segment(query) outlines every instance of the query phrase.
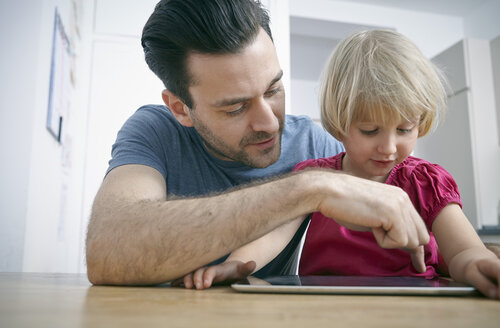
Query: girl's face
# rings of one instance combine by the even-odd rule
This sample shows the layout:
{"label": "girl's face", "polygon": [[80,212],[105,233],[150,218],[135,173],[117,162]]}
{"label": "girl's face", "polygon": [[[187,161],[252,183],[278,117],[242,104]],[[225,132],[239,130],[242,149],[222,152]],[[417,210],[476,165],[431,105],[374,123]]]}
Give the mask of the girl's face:
{"label": "girl's face", "polygon": [[342,164],[342,168],[345,172],[359,177],[381,182],[385,182],[392,168],[403,161],[410,155],[414,148],[418,135],[418,118],[413,121],[408,121],[404,120],[398,121],[384,125],[376,122],[363,121],[353,122],[350,127],[348,135],[342,138],[346,151]]}

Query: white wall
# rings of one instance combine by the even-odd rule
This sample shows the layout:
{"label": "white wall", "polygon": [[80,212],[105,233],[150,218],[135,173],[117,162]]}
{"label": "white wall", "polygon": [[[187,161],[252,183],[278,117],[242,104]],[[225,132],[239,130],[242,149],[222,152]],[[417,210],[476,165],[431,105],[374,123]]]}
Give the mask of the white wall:
{"label": "white wall", "polygon": [[[432,56],[458,41],[463,37],[463,23],[461,19],[456,17],[409,11],[363,4],[329,0],[312,0],[308,1],[290,0],[291,30],[292,34],[291,39],[291,95],[292,99],[291,110],[293,114],[313,114],[312,118],[319,121],[319,108],[312,106],[317,106],[318,98],[318,80],[326,62],[338,41],[357,30],[372,28],[383,28],[396,30],[406,35],[416,43],[425,55]],[[311,104],[305,107],[305,103]]]}
{"label": "white wall", "polygon": [[482,5],[482,6],[468,14],[464,19],[464,36],[469,38],[487,40],[491,40],[500,35],[500,20],[498,19],[500,11],[500,1],[496,0],[489,0]]}
{"label": "white wall", "polygon": [[[320,122],[320,115],[318,97],[319,80],[325,64],[332,50],[339,40],[293,33],[292,30],[291,39],[291,79],[291,108],[290,113],[308,115],[314,120]],[[292,26],[297,21],[292,18],[291,21]]]}
{"label": "white wall", "polygon": [[[85,8],[82,1],[60,0],[43,0],[37,12],[42,22],[36,29],[38,40],[38,54],[30,59],[36,63],[35,77],[36,85],[32,130],[31,158],[29,170],[28,200],[26,204],[26,222],[23,263],[23,271],[79,272],[80,255],[82,251],[80,246],[82,182],[86,119],[85,94],[85,74],[88,67],[85,49],[82,45],[85,41],[86,33],[86,26],[90,26],[91,22],[85,20]],[[54,11],[57,6],[66,33],[70,39],[73,56],[72,73],[75,81],[68,90],[70,101],[63,122],[61,143],[57,142],[48,132],[45,126],[49,93],[50,65],[52,50]],[[24,10],[33,10],[29,5]],[[80,32],[80,37],[78,37],[76,26]]]}
{"label": "white wall", "polygon": [[37,55],[39,51],[39,41],[38,34],[41,24],[41,18],[39,14],[43,5],[38,0],[23,0],[14,2],[0,1],[0,42],[2,49],[0,64],[0,147],[1,151],[0,172],[0,271],[21,271],[24,248],[25,220],[29,181],[27,173],[30,167],[33,119],[35,112],[35,98],[37,87]]}
{"label": "white wall", "polygon": [[282,79],[285,90],[285,106],[288,114],[290,111],[291,105],[291,99],[289,91],[291,87],[290,58],[290,36],[289,1],[277,0],[266,0],[260,2],[268,9],[271,22],[270,23],[270,27],[273,35],[273,39],[281,67],[283,70],[283,75]]}
{"label": "white wall", "polygon": [[[425,55],[431,57],[460,40],[463,36],[463,23],[461,18],[457,17],[441,15],[397,9],[392,8],[330,0],[311,0],[307,1],[299,0],[290,0],[290,16],[308,18],[353,24],[385,27],[393,28],[407,36],[417,44]],[[335,35],[335,30],[330,32]]]}
{"label": "white wall", "polygon": [[[78,69],[86,70],[84,64],[75,66],[75,87],[68,90],[72,100],[71,110],[65,118],[62,145],[46,129],[54,16],[55,9],[57,5],[68,35],[72,30],[73,0],[24,0],[19,1],[2,1],[0,5],[0,30],[3,49],[0,62],[1,113],[0,128],[2,147],[0,209],[0,271],[55,271],[70,272],[78,270],[80,218],[82,165],[84,137],[82,131],[85,126],[85,111],[81,109],[84,102],[78,86],[80,79]],[[73,49],[78,53],[78,41],[74,40]],[[76,6],[83,1],[74,1]]]}
{"label": "white wall", "polygon": [[[494,88],[496,103],[497,126],[497,130],[499,139],[498,138],[498,143],[500,146],[500,35],[490,42],[491,53],[492,61],[493,74],[494,84]],[[500,200],[498,205],[499,217],[499,225],[500,223]]]}
{"label": "white wall", "polygon": [[[320,124],[320,111],[319,106],[318,91],[319,85],[316,80],[309,80],[292,78],[291,83],[291,94],[292,110],[294,114],[299,115],[306,115],[313,119],[316,123]],[[297,92],[298,89],[301,92]]]}

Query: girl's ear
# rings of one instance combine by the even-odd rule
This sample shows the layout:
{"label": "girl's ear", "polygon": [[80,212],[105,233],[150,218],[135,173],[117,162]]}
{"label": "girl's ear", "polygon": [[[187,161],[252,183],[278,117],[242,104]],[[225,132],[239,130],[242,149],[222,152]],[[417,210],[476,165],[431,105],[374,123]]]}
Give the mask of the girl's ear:
{"label": "girl's ear", "polygon": [[162,98],[164,102],[169,109],[181,125],[188,127],[192,127],[193,125],[190,115],[190,111],[189,109],[180,98],[170,91],[166,89],[162,91]]}

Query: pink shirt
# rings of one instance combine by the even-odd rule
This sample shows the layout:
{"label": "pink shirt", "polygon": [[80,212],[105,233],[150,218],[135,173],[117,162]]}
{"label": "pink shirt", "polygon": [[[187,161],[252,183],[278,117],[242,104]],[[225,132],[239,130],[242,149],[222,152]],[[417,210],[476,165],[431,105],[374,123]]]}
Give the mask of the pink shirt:
{"label": "pink shirt", "polygon": [[[386,182],[388,184],[400,187],[408,194],[412,202],[426,224],[431,236],[430,242],[425,246],[425,262],[428,270],[424,273],[419,273],[413,268],[409,254],[401,249],[384,249],[379,246],[371,232],[361,232],[349,230],[318,212],[312,214],[299,265],[299,275],[319,275],[324,274],[347,275],[398,276],[418,276],[437,277],[438,251],[437,244],[431,232],[432,224],[435,218],[444,207],[451,203],[456,203],[462,206],[457,185],[451,175],[439,165],[430,163],[424,160],[409,156],[404,162],[393,168]],[[345,153],[341,153],[333,157],[308,160],[297,164],[294,170],[301,170],[308,167],[334,168],[341,171],[342,159]]]}

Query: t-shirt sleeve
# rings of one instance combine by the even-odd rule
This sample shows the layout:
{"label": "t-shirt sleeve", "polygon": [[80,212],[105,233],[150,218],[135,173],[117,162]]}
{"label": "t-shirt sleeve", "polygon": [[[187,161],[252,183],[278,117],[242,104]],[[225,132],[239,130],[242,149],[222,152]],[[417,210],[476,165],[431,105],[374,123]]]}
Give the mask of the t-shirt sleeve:
{"label": "t-shirt sleeve", "polygon": [[307,159],[309,160],[302,161],[295,165],[292,171],[298,171],[303,170],[310,167],[318,167],[318,161],[315,159]]}
{"label": "t-shirt sleeve", "polygon": [[118,133],[116,141],[112,147],[112,156],[106,174],[118,166],[129,164],[139,164],[149,166],[157,170],[166,178],[166,173],[163,145],[158,134],[151,112],[139,110],[127,120]]}
{"label": "t-shirt sleeve", "polygon": [[323,152],[317,155],[316,158],[327,158],[333,156],[337,154],[345,151],[343,144],[328,133],[321,127],[315,123],[313,123],[313,130],[316,137],[315,140],[317,140],[317,148],[320,149],[323,144]]}
{"label": "t-shirt sleeve", "polygon": [[426,223],[429,230],[432,230],[432,224],[437,215],[449,204],[455,203],[462,207],[462,204],[457,184],[449,172],[439,165],[426,162],[418,165],[406,176],[406,180],[403,187],[410,197],[417,210]]}

